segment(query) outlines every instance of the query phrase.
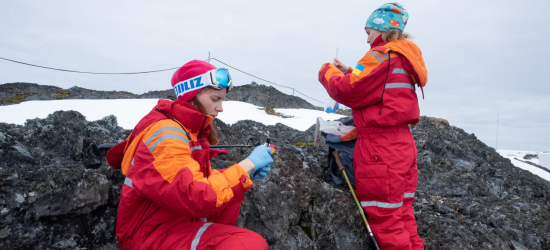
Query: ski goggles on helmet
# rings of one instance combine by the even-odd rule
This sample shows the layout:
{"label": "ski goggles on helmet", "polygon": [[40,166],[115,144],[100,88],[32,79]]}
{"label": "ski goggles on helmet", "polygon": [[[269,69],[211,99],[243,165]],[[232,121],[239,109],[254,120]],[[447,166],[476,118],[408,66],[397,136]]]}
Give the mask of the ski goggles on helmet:
{"label": "ski goggles on helmet", "polygon": [[226,68],[217,68],[209,71],[201,75],[188,79],[179,82],[173,87],[177,97],[178,97],[187,93],[193,91],[207,87],[211,87],[217,90],[223,89],[225,88],[227,92],[230,92],[233,86],[231,76]]}

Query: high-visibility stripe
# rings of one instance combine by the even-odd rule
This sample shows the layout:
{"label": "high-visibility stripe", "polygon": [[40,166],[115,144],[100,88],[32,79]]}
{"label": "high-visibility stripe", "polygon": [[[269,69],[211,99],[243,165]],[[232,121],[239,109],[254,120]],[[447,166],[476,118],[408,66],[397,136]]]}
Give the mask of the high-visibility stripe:
{"label": "high-visibility stripe", "polygon": [[181,128],[177,127],[161,127],[152,135],[151,135],[145,143],[145,145],[149,145],[150,142],[159,135],[163,132],[169,131],[173,131],[180,132],[180,133],[185,134],[185,133]]}
{"label": "high-visibility stripe", "polygon": [[130,178],[126,177],[124,181],[124,185],[125,184],[128,186],[133,188],[132,180]]}
{"label": "high-visibility stripe", "polygon": [[394,203],[389,203],[373,201],[362,201],[361,204],[362,207],[372,207],[389,208],[397,208],[402,207],[403,203],[404,202]]}
{"label": "high-visibility stripe", "polygon": [[402,74],[406,74],[408,76],[410,75],[402,68],[395,68],[392,72],[392,74],[400,74],[398,73]]}
{"label": "high-visibility stripe", "polygon": [[404,193],[404,198],[414,198],[415,194],[414,192],[410,193]]}
{"label": "high-visibility stripe", "polygon": [[205,223],[198,231],[195,237],[192,242],[191,249],[192,250],[196,250],[198,245],[200,241],[200,239],[202,235],[209,226],[214,223],[208,222],[210,223]]}
{"label": "high-visibility stripe", "polygon": [[162,135],[154,144],[149,147],[150,152],[152,153],[157,145],[165,140],[170,139],[175,139],[180,140],[186,143],[186,144],[190,144],[189,143],[188,139],[181,135],[173,134],[164,134],[166,135]]}
{"label": "high-visibility stripe", "polygon": [[199,145],[200,146],[196,146],[189,148],[191,149],[191,153],[192,152],[197,149],[201,149],[203,148]]}
{"label": "high-visibility stripe", "polygon": [[136,158],[132,158],[131,164],[132,166],[136,164],[134,164],[134,159]]}
{"label": "high-visibility stripe", "polygon": [[380,54],[376,52],[373,51],[366,54],[368,54],[373,55],[379,62],[380,63],[384,62],[384,59],[379,55],[381,54],[383,55],[385,59],[389,59],[388,58],[387,54],[383,53],[380,53]]}
{"label": "high-visibility stripe", "polygon": [[405,88],[412,89],[414,92],[415,88],[412,84],[408,83],[387,83],[385,87],[386,89],[395,88]]}

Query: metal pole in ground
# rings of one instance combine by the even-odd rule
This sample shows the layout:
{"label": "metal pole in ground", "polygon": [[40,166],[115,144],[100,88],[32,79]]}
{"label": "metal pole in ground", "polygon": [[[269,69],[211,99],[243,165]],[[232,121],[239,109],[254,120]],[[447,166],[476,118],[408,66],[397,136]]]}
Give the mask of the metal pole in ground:
{"label": "metal pole in ground", "polygon": [[376,249],[379,250],[379,247],[370,227],[368,223],[362,207],[361,206],[353,189],[353,187],[350,182],[345,170],[345,167],[342,162],[339,153],[341,153],[337,150],[336,149],[333,153],[334,156],[339,169],[343,174],[345,178],[349,188],[353,196],[360,213],[369,233],[370,237],[372,240]]}

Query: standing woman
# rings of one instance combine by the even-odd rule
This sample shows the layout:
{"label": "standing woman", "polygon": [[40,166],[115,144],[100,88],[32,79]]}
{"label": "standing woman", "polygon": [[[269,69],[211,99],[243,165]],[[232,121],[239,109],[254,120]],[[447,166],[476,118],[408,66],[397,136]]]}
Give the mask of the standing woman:
{"label": "standing woman", "polygon": [[185,64],[175,72],[172,78],[172,84],[177,96],[177,101],[162,100],[144,117],[140,120],[127,140],[113,147],[106,156],[111,166],[121,169],[126,178],[124,182],[118,211],[116,230],[120,249],[269,249],[266,241],[258,234],[249,230],[234,226],[239,216],[241,203],[244,199],[244,192],[248,191],[252,185],[251,176],[255,175],[263,179],[269,171],[272,162],[271,151],[268,147],[259,146],[245,160],[219,171],[211,168],[210,160],[218,154],[228,152],[210,149],[209,144],[217,144],[218,140],[215,130],[211,123],[222,110],[222,101],[233,85],[227,69],[218,69],[206,62],[194,60]]}
{"label": "standing woman", "polygon": [[335,58],[333,64],[329,63],[324,64],[319,73],[319,80],[333,99],[351,108],[358,134],[358,139],[354,153],[354,168],[358,198],[368,217],[368,221],[381,249],[424,249],[424,242],[417,233],[417,227],[412,205],[418,181],[417,154],[415,143],[408,125],[419,122],[419,107],[415,90],[417,85],[421,88],[427,84],[427,71],[419,47],[407,39],[409,35],[402,33],[409,18],[407,11],[399,3],[388,3],[375,10],[367,20],[365,28],[371,48],[353,69],[348,67]]}

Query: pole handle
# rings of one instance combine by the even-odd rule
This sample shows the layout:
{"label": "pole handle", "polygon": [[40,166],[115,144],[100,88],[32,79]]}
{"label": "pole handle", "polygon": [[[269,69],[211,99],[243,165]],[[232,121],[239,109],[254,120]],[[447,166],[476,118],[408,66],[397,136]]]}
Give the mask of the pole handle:
{"label": "pole handle", "polygon": [[335,160],[340,172],[343,172],[341,171],[345,170],[345,166],[344,166],[339,153],[341,152],[337,150],[336,150],[332,153],[335,159]]}

